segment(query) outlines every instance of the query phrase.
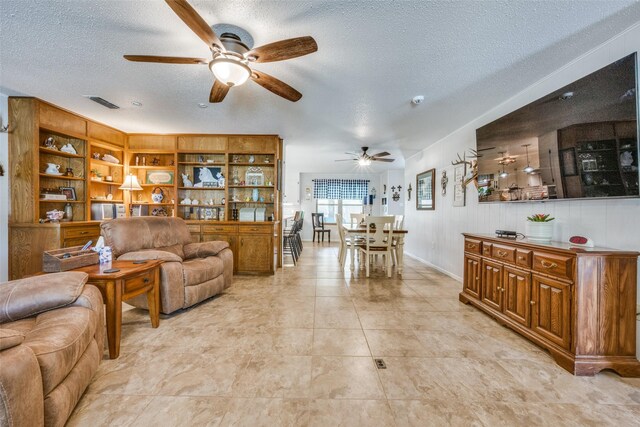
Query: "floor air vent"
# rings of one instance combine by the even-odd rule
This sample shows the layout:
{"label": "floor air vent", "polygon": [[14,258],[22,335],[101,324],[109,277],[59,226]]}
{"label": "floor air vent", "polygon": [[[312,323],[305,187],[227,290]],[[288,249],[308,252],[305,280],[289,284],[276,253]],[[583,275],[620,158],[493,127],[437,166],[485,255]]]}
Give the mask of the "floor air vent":
{"label": "floor air vent", "polygon": [[119,109],[120,107],[100,97],[94,96],[92,96],[88,98],[101,105],[110,109]]}
{"label": "floor air vent", "polygon": [[386,365],[383,359],[374,359],[376,364],[376,367],[379,369],[386,369]]}

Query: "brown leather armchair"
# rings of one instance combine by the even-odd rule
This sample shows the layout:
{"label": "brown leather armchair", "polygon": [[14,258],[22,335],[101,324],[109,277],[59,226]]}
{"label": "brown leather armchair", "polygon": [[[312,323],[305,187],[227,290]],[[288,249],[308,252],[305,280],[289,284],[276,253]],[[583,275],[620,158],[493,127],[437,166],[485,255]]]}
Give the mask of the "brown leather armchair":
{"label": "brown leather armchair", "polygon": [[88,277],[85,273],[67,272],[43,275],[4,283],[0,283],[0,426],[63,426],[67,420],[97,370],[104,349],[104,323],[103,300],[98,289],[86,283]]}
{"label": "brown leather armchair", "polygon": [[[114,258],[120,260],[163,259],[160,275],[161,312],[167,314],[193,305],[220,293],[231,285],[233,276],[233,254],[227,242],[218,241],[191,243],[191,236],[186,223],[181,218],[163,217],[137,217],[116,219],[101,223],[101,233],[105,239],[105,244],[111,247]],[[134,306],[147,309],[147,300],[145,295],[126,301]]]}

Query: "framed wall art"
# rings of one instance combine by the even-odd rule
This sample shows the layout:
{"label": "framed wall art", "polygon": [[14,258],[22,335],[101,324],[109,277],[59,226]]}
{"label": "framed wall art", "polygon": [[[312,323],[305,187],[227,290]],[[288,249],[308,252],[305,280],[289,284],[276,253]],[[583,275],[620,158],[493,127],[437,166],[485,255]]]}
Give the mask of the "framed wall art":
{"label": "framed wall art", "polygon": [[454,168],[453,199],[453,207],[465,207],[465,186],[463,185],[463,181],[465,173],[465,165],[459,165]]}
{"label": "framed wall art", "polygon": [[435,210],[435,169],[431,169],[417,175],[416,182],[416,208],[419,210]]}
{"label": "framed wall art", "polygon": [[220,178],[221,168],[219,167],[199,166],[193,168],[193,181],[194,187],[218,187]]}
{"label": "framed wall art", "polygon": [[157,185],[162,184],[169,185],[173,185],[174,181],[174,171],[168,170],[147,170],[146,174],[145,183],[148,184],[155,184]]}

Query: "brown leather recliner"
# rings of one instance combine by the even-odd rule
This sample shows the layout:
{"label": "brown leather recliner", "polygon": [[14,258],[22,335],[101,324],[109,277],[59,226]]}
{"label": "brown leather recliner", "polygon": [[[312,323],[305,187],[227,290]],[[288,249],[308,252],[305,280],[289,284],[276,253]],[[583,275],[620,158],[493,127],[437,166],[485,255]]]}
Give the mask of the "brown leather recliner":
{"label": "brown leather recliner", "polygon": [[[161,312],[167,314],[188,307],[220,293],[231,285],[233,274],[233,254],[227,242],[219,241],[193,243],[186,222],[180,218],[166,217],[135,217],[111,220],[101,223],[101,233],[105,239],[105,245],[111,247],[114,259],[125,260],[159,259],[165,261],[161,266],[160,278]],[[147,309],[147,298],[143,295],[126,301],[134,306]]]}
{"label": "brown leather recliner", "polygon": [[0,426],[63,426],[69,417],[98,368],[104,348],[104,313],[102,296],[97,288],[86,284],[88,274],[77,272],[66,272],[43,275],[0,284]]}

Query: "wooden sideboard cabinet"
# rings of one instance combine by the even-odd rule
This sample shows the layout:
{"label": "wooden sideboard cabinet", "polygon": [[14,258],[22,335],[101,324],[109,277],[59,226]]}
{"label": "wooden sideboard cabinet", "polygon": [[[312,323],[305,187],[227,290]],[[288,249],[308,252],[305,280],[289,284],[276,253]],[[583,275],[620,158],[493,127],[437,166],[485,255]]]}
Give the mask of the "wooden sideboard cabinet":
{"label": "wooden sideboard cabinet", "polygon": [[234,254],[234,273],[241,274],[274,274],[277,264],[278,255],[277,251],[278,247],[275,237],[278,233],[279,222],[255,222],[221,221],[216,222],[208,221],[187,221],[193,241],[214,241],[218,240],[227,241]]}
{"label": "wooden sideboard cabinet", "polygon": [[575,375],[593,375],[604,369],[612,369],[622,376],[640,377],[640,363],[636,357],[636,320],[637,252],[598,248],[583,248],[557,242],[546,244],[534,243],[527,240],[509,240],[490,236],[465,233],[464,272],[463,289],[459,296],[461,302],[471,304],[548,351],[559,365]]}

